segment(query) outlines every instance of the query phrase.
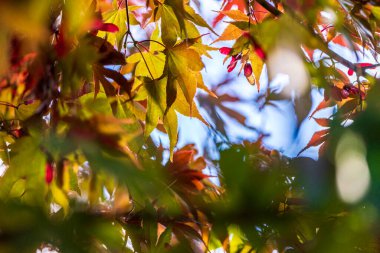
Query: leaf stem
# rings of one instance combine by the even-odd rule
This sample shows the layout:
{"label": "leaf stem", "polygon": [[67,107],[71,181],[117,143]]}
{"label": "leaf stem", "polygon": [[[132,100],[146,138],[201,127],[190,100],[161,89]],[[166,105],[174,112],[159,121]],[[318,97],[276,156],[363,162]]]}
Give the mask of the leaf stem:
{"label": "leaf stem", "polygon": [[152,79],[153,81],[154,79],[154,78],[149,67],[145,58],[141,50],[138,46],[138,44],[135,44],[135,46],[139,52],[145,64],[150,75]]}
{"label": "leaf stem", "polygon": [[[139,44],[140,42],[134,39],[132,32],[131,34],[130,25],[129,8],[128,4],[128,0],[125,0],[126,9],[127,25],[127,29],[126,36],[124,44],[125,46],[127,43],[128,36],[130,36],[132,40],[134,46],[139,52],[145,64],[152,79],[153,80],[154,78],[149,67],[145,58],[140,48],[139,49],[139,45],[146,49],[145,47]],[[149,51],[148,49],[147,51]]]}
{"label": "leaf stem", "polygon": [[140,42],[138,43],[149,42],[154,42],[164,47],[165,48],[167,47],[162,43],[156,40],[148,39],[145,40],[138,41]]}
{"label": "leaf stem", "polygon": [[131,34],[130,31],[130,20],[129,13],[128,0],[125,0],[126,9],[127,25],[127,31],[128,29],[127,33]]}
{"label": "leaf stem", "polygon": [[11,107],[17,109],[18,109],[21,104],[25,104],[23,103],[16,105],[12,104],[8,102],[0,101],[0,105]]}

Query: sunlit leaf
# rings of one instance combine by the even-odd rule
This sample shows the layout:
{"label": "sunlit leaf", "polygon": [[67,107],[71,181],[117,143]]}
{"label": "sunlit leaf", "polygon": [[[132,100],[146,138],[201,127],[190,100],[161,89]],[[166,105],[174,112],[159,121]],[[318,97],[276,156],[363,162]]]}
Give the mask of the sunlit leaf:
{"label": "sunlit leaf", "polygon": [[132,55],[127,58],[127,62],[132,63],[138,62],[137,67],[136,65],[135,75],[138,76],[142,76],[157,79],[162,76],[164,70],[166,57],[165,54],[159,52],[153,53],[148,52],[145,52],[141,53],[136,53]]}
{"label": "sunlit leaf", "polygon": [[223,41],[234,40],[242,36],[243,32],[243,31],[234,25],[233,24],[229,24],[223,32],[213,43],[220,41]]}

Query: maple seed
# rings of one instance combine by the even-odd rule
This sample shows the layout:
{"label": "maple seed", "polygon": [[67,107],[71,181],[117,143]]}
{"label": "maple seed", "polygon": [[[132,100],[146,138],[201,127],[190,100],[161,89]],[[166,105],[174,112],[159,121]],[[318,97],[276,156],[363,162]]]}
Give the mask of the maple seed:
{"label": "maple seed", "polygon": [[219,50],[220,53],[225,55],[229,55],[232,51],[232,48],[226,47],[221,47]]}
{"label": "maple seed", "polygon": [[234,55],[233,57],[232,55],[231,61],[229,65],[227,67],[228,72],[232,72],[235,67],[236,67],[238,59],[240,59],[241,57],[240,58],[236,55]]}
{"label": "maple seed", "polygon": [[248,77],[252,75],[252,67],[250,63],[246,63],[244,66],[244,74],[247,78]]}
{"label": "maple seed", "polygon": [[232,72],[235,67],[236,67],[237,63],[237,61],[241,59],[242,57],[242,55],[240,54],[236,54],[238,55],[233,55],[231,59],[231,61],[229,65],[227,67],[228,72]]}
{"label": "maple seed", "polygon": [[235,67],[236,67],[237,63],[237,61],[231,60],[230,64],[227,66],[227,68],[228,72],[232,72]]}
{"label": "maple seed", "polygon": [[53,170],[53,165],[51,163],[47,163],[45,167],[45,181],[48,185],[49,184],[52,182],[53,178],[54,171]]}

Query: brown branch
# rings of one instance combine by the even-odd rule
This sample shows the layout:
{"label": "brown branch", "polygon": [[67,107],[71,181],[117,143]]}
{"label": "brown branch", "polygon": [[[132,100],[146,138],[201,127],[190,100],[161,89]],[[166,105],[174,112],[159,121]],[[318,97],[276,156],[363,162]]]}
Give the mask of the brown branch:
{"label": "brown branch", "polygon": [[[352,69],[356,72],[359,72],[366,69],[357,66],[357,65],[349,61],[330,49],[328,47],[323,39],[318,35],[313,27],[309,24],[307,24],[305,28],[317,39],[318,39],[320,43],[325,46],[323,48],[319,48],[322,52],[328,55],[332,58],[346,67]],[[269,12],[276,17],[280,17],[283,13],[276,8],[265,0],[255,0],[263,7]],[[294,13],[291,13],[291,15],[295,20],[301,24],[305,22]]]}
{"label": "brown branch", "polygon": [[154,42],[164,47],[165,48],[167,47],[162,43],[156,40],[148,39],[145,40],[138,41],[140,42],[138,43],[149,42]]}
{"label": "brown branch", "polygon": [[0,101],[0,105],[11,107],[16,109],[17,110],[18,110],[19,106],[23,104],[25,103],[23,103],[16,105],[12,104],[8,102]]}
{"label": "brown branch", "polygon": [[278,17],[282,14],[284,14],[272,5],[267,2],[265,1],[267,0],[255,0],[263,7],[273,15],[277,17]]}
{"label": "brown branch", "polygon": [[[127,29],[128,29],[126,33],[125,43],[124,43],[126,46],[127,42],[128,36],[130,36],[132,40],[134,46],[139,52],[143,60],[150,75],[153,81],[154,79],[154,78],[149,67],[145,58],[140,48],[139,49],[140,42],[135,40],[132,33],[131,34],[130,27],[130,22],[129,11],[128,0],[125,0],[126,9],[127,25]],[[142,44],[141,46],[145,49],[145,48]]]}

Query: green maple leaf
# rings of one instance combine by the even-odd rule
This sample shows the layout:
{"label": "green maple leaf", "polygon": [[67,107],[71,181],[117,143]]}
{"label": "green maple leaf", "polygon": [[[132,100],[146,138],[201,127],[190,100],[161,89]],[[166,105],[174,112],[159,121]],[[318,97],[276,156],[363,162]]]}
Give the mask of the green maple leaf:
{"label": "green maple leaf", "polygon": [[166,76],[158,80],[151,80],[147,78],[144,79],[144,86],[148,92],[147,104],[146,123],[144,134],[146,139],[156,127],[161,119],[168,135],[170,143],[170,158],[172,159],[173,155],[173,151],[178,139],[178,122],[176,113],[173,108],[166,110],[166,94],[167,78]]}
{"label": "green maple leaf", "polygon": [[158,13],[161,17],[161,32],[162,40],[165,45],[169,47],[172,47],[176,42],[180,34],[180,25],[173,10],[171,6],[163,4],[158,7]]}
{"label": "green maple leaf", "polygon": [[164,4],[171,7],[179,25],[180,31],[184,31],[185,35],[186,33],[185,20],[185,8],[184,1],[182,0],[166,0]]}
{"label": "green maple leaf", "polygon": [[176,112],[173,110],[169,110],[165,116],[164,119],[164,126],[167,133],[169,137],[170,145],[170,160],[173,161],[173,151],[175,146],[176,146],[178,139],[178,121]]}
{"label": "green maple leaf", "polygon": [[144,86],[148,92],[147,105],[146,122],[144,135],[146,139],[156,127],[159,122],[159,119],[163,117],[166,106],[166,94],[167,76],[159,80],[151,80],[147,78],[144,79]]}
{"label": "green maple leaf", "polygon": [[207,28],[215,34],[217,35],[215,32],[207,23],[200,15],[196,13],[194,9],[188,5],[185,5],[184,10],[185,8],[185,17],[189,20],[193,22],[195,24],[199,26]]}

